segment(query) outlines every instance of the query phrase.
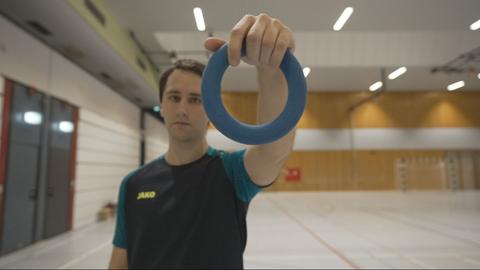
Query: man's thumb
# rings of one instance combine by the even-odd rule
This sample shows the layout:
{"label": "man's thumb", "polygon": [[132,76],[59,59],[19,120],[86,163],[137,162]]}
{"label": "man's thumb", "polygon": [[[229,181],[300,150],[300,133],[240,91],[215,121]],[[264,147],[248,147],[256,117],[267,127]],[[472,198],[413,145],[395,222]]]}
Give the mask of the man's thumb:
{"label": "man's thumb", "polygon": [[217,51],[226,41],[222,39],[214,37],[210,37],[205,40],[204,45],[205,48],[210,51],[213,52]]}

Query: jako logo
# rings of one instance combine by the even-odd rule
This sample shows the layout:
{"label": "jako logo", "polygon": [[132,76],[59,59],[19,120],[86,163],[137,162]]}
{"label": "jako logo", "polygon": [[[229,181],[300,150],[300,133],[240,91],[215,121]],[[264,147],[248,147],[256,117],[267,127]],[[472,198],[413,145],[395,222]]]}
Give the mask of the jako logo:
{"label": "jako logo", "polygon": [[147,199],[151,199],[155,198],[156,194],[155,191],[148,191],[146,192],[139,192],[137,198],[137,200]]}

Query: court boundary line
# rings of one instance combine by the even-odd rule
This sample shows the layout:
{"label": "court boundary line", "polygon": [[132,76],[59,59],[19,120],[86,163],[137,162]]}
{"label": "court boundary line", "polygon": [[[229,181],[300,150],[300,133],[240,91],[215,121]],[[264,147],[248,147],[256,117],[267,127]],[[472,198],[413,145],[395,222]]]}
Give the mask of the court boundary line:
{"label": "court boundary line", "polygon": [[358,266],[345,255],[338,250],[323,239],[306,225],[298,219],[292,215],[286,210],[280,206],[277,202],[270,198],[265,198],[268,200],[274,205],[282,212],[286,215],[311,235],[319,242],[323,245],[334,254],[353,269],[355,270],[362,269]]}

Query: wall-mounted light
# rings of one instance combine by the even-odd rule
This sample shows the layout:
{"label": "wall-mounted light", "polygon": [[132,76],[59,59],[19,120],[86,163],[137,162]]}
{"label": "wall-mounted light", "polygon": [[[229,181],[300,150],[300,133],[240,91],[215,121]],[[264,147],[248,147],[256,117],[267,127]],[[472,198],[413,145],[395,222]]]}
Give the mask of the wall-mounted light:
{"label": "wall-mounted light", "polygon": [[59,130],[64,133],[69,133],[73,132],[74,128],[74,124],[72,122],[68,121],[61,121],[58,126]]}
{"label": "wall-mounted light", "polygon": [[42,116],[39,112],[33,111],[28,111],[23,114],[23,121],[26,123],[30,125],[40,125],[42,122]]}
{"label": "wall-mounted light", "polygon": [[305,67],[304,69],[303,67],[303,73],[305,78],[308,76],[311,70],[309,67]]}

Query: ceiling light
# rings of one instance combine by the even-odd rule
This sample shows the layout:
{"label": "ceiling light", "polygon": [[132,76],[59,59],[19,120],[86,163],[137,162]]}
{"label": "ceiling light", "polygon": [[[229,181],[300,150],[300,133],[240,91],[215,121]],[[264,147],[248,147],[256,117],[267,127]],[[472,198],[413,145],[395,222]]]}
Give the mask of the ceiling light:
{"label": "ceiling light", "polygon": [[195,18],[197,29],[200,31],[205,31],[206,27],[205,28],[205,23],[203,15],[202,9],[198,7],[195,7],[193,10],[193,11]]}
{"label": "ceiling light", "polygon": [[478,73],[477,76],[478,79],[480,79],[480,73]]}
{"label": "ceiling light", "polygon": [[160,113],[160,106],[154,106],[153,109],[153,111],[158,113],[159,111]]}
{"label": "ceiling light", "polygon": [[303,67],[303,73],[305,78],[308,76],[311,70],[309,67],[305,67],[304,69]]}
{"label": "ceiling light", "polygon": [[407,68],[403,66],[404,67],[401,67],[397,69],[388,75],[388,78],[391,80],[393,80],[405,73],[407,70]]}
{"label": "ceiling light", "polygon": [[382,88],[383,83],[380,81],[378,81],[376,82],[369,87],[370,92],[371,91],[375,91],[379,89],[381,86]]}
{"label": "ceiling light", "polygon": [[42,115],[38,112],[32,111],[28,111],[24,113],[23,118],[24,122],[31,125],[40,125],[42,122]]}
{"label": "ceiling light", "polygon": [[470,29],[472,30],[476,30],[480,28],[480,19],[470,25]]}
{"label": "ceiling light", "polygon": [[464,87],[465,85],[464,81],[460,81],[453,83],[447,86],[447,90],[449,91],[453,91],[458,89]]}
{"label": "ceiling light", "polygon": [[337,31],[341,30],[344,25],[354,11],[352,7],[347,7],[340,16],[333,27],[334,30]]}

